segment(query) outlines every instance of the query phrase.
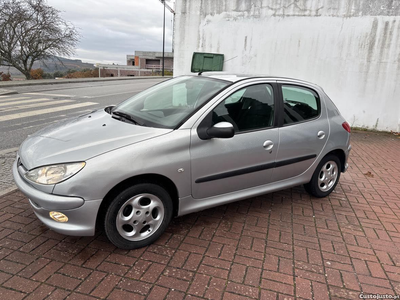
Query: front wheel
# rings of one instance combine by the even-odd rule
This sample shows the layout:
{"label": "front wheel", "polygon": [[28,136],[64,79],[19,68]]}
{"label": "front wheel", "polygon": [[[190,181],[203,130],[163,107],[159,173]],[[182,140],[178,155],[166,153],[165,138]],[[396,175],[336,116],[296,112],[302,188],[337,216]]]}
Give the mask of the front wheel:
{"label": "front wheel", "polygon": [[333,155],[326,155],[321,161],[317,167],[309,183],[305,184],[304,186],[307,192],[313,196],[320,198],[328,196],[335,188],[339,180],[341,171],[341,166],[340,161],[337,156]]}
{"label": "front wheel", "polygon": [[106,234],[109,240],[117,247],[123,249],[134,249],[146,246],[152,243],[160,237],[167,227],[172,217],[173,206],[171,198],[168,192],[163,188],[154,184],[142,183],[126,189],[117,196],[111,203],[106,212],[104,225]]}

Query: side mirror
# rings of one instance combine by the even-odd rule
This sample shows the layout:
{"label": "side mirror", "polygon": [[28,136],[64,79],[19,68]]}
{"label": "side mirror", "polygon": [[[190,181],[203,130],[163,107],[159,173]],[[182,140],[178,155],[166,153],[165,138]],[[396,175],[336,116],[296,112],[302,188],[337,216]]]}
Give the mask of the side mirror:
{"label": "side mirror", "polygon": [[234,128],[232,124],[228,122],[220,122],[209,128],[205,131],[209,137],[210,138],[231,138],[234,136],[235,132]]}

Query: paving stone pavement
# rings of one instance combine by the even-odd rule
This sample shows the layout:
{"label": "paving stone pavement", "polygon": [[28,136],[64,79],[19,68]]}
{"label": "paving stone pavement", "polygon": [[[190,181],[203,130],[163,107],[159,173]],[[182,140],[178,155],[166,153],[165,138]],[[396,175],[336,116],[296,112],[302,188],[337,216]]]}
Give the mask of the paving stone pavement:
{"label": "paving stone pavement", "polygon": [[9,192],[11,190],[15,189],[15,185],[13,180],[12,171],[12,165],[15,159],[17,151],[17,149],[12,149],[8,151],[0,151],[0,196],[4,194]]}
{"label": "paving stone pavement", "polygon": [[352,136],[352,149],[349,171],[343,175],[334,193],[323,199],[311,198],[301,186],[174,219],[165,234],[154,245],[133,251],[118,250],[101,233],[93,237],[68,237],[50,231],[35,218],[24,196],[16,191],[0,197],[0,299],[210,299],[357,299],[368,294],[400,295],[400,139],[394,135],[363,132],[354,132]]}

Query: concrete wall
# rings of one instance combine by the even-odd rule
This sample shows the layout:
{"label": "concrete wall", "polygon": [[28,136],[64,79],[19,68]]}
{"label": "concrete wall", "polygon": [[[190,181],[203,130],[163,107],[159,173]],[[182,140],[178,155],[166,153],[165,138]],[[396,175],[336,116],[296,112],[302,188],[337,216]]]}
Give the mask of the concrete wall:
{"label": "concrete wall", "polygon": [[400,131],[400,0],[239,0],[176,0],[174,76],[190,73],[190,65],[193,52],[204,52],[221,53],[225,55],[224,71],[252,74],[262,74],[293,77],[310,81],[321,85],[337,105],[344,116],[352,126],[366,127],[375,129]]}
{"label": "concrete wall", "polygon": [[[141,70],[140,72],[137,70],[120,70],[120,77],[131,76],[153,76],[155,72],[152,72],[152,70]],[[100,72],[100,76],[103,77],[118,77],[118,70],[114,69],[101,69]]]}

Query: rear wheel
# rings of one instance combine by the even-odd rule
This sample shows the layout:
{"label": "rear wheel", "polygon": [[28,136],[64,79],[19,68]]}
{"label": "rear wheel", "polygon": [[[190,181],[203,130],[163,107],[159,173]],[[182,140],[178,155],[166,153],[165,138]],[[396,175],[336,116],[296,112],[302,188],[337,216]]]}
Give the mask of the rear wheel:
{"label": "rear wheel", "polygon": [[166,190],[158,185],[143,183],[126,189],[117,196],[111,203],[106,212],[104,225],[106,235],[113,244],[119,248],[124,249],[134,249],[146,246],[152,243],[160,237],[167,227],[172,217],[172,201],[170,196]]}
{"label": "rear wheel", "polygon": [[328,196],[335,188],[339,180],[341,171],[341,166],[340,161],[338,157],[334,155],[326,155],[321,161],[315,171],[309,183],[305,184],[304,186],[307,192],[316,197],[322,198]]}

